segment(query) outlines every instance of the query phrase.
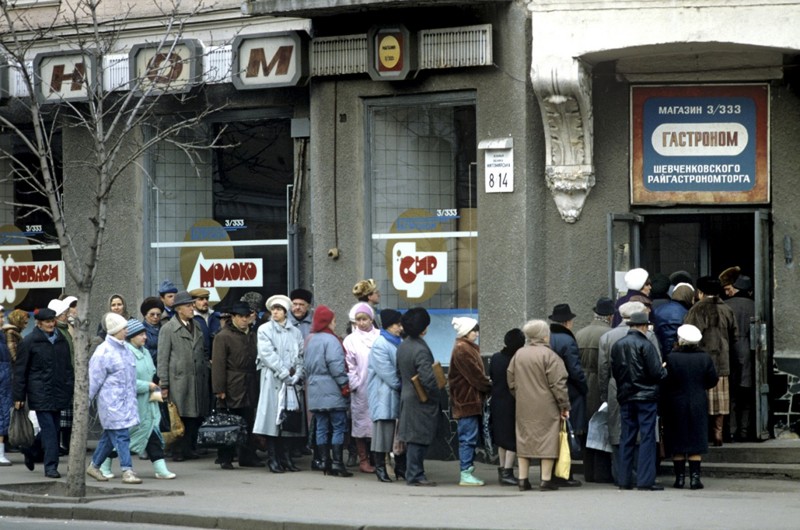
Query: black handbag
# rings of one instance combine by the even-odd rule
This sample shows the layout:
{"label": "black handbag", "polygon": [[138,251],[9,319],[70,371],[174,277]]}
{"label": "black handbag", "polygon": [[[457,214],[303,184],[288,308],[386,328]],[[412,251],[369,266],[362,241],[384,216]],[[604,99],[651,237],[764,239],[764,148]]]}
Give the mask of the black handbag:
{"label": "black handbag", "polygon": [[568,440],[569,442],[570,452],[574,460],[575,459],[579,459],[582,450],[580,442],[576,436],[575,436],[573,428],[569,419],[566,419],[566,428]]}
{"label": "black handbag", "polygon": [[201,447],[209,448],[232,447],[247,445],[247,422],[240,416],[233,414],[226,410],[214,410],[210,415],[205,418],[198,430],[197,445]]}

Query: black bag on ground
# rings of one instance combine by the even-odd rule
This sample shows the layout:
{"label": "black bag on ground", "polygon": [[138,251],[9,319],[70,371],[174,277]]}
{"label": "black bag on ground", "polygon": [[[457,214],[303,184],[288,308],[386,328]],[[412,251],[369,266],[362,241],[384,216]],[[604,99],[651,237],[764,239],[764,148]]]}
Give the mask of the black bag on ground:
{"label": "black bag on ground", "polygon": [[10,418],[8,434],[8,444],[13,447],[17,447],[21,449],[26,449],[30,447],[34,444],[35,437],[33,425],[29,418],[29,409],[26,403],[22,408],[18,409],[12,407],[10,413]]}
{"label": "black bag on ground", "polygon": [[198,447],[212,448],[229,447],[233,447],[246,445],[247,439],[247,422],[240,416],[233,414],[226,410],[214,410],[209,416],[205,418],[198,430],[197,443]]}

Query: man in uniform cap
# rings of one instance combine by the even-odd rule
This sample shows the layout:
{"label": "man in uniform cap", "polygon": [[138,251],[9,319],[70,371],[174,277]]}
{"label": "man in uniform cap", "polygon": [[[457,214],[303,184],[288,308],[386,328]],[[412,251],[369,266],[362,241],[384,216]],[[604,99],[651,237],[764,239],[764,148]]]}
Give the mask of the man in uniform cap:
{"label": "man in uniform cap", "polygon": [[219,313],[210,309],[209,304],[209,299],[210,293],[207,289],[199,288],[189,292],[193,299],[193,305],[194,319],[203,333],[205,350],[208,358],[211,359],[211,343],[214,337],[219,331],[221,326],[220,315]]}
{"label": "man in uniform cap", "polygon": [[663,486],[656,484],[656,450],[655,433],[660,382],[667,377],[665,366],[657,349],[647,337],[649,320],[647,312],[638,312],[631,315],[627,323],[630,328],[626,336],[617,341],[611,348],[611,365],[612,373],[617,385],[617,397],[620,407],[622,422],[622,432],[617,476],[621,489],[632,489],[632,479],[633,459],[637,434],[640,438],[636,478],[636,485],[639,490],[663,491]]}
{"label": "man in uniform cap", "polygon": [[164,309],[162,315],[162,320],[170,320],[175,314],[173,307],[174,303],[174,299],[178,290],[175,284],[169,279],[164,279],[160,284],[158,289],[160,298]]}

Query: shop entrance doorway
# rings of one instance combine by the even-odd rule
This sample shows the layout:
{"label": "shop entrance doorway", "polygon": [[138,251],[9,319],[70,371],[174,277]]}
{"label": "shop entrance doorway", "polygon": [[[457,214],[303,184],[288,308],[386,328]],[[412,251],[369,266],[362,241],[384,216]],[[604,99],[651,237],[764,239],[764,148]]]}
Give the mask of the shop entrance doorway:
{"label": "shop entrance doorway", "polygon": [[771,252],[770,221],[768,212],[760,210],[753,212],[732,211],[701,213],[696,211],[642,212],[634,214],[611,214],[608,219],[609,273],[611,295],[616,296],[621,277],[627,269],[641,266],[652,274],[659,272],[668,275],[678,270],[686,271],[694,279],[707,275],[716,276],[727,267],[738,266],[753,279],[753,294],[756,310],[749,329],[740,332],[749,333],[754,359],[756,405],[755,434],[760,439],[769,438],[769,375],[772,364],[771,345]]}

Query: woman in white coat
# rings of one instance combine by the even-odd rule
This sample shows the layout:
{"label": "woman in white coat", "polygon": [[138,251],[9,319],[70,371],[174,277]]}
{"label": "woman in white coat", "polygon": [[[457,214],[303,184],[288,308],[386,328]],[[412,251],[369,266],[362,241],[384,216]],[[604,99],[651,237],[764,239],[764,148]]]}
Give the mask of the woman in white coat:
{"label": "woman in white coat", "polygon": [[[280,394],[284,384],[300,386],[304,377],[303,358],[303,340],[301,332],[287,319],[291,306],[291,301],[286,295],[274,295],[267,300],[266,306],[272,318],[258,328],[257,337],[258,356],[255,364],[260,371],[260,392],[253,432],[267,437],[268,466],[271,472],[300,471],[291,459],[289,444],[282,441],[286,438],[305,437],[304,432],[287,432],[278,422]],[[300,410],[305,406],[301,402]]]}
{"label": "woman in white coat", "polygon": [[372,435],[372,421],[370,415],[368,393],[368,371],[370,351],[374,342],[380,336],[380,332],[372,325],[375,317],[372,307],[367,302],[359,302],[353,306],[349,313],[349,319],[354,325],[352,333],[345,338],[343,342],[348,370],[351,404],[351,415],[352,425],[351,436],[355,439],[358,452],[360,471],[364,473],[375,473],[375,468],[370,464],[368,452],[370,445],[369,440]]}

